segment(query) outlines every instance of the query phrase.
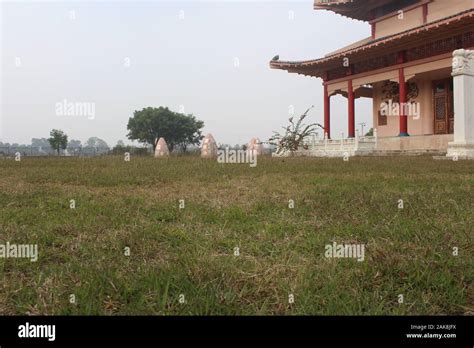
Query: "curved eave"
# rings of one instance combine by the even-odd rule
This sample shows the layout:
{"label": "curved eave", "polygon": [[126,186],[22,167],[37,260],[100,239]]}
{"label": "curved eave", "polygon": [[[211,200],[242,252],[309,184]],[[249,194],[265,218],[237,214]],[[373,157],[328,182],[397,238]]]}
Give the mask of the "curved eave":
{"label": "curved eave", "polygon": [[362,21],[369,21],[374,18],[372,18],[371,11],[375,8],[382,6],[386,4],[395,2],[397,0],[366,0],[362,1],[358,0],[342,0],[333,2],[325,3],[319,3],[315,1],[313,8],[316,10],[324,10],[333,12],[343,16],[349,18]]}
{"label": "curved eave", "polygon": [[364,14],[360,15],[356,14],[349,14],[336,8],[331,8],[323,6],[319,6],[315,5],[313,10],[320,10],[333,12],[342,16],[348,18],[360,21],[368,22],[371,18],[368,14]]}
{"label": "curved eave", "polygon": [[410,39],[408,46],[415,42],[424,42],[427,38],[435,36],[440,37],[446,33],[451,34],[457,33],[457,31],[465,31],[469,28],[474,29],[474,9],[469,9],[458,14],[399,33],[373,40],[366,44],[339,52],[322,58],[302,61],[270,61],[270,68],[275,69],[285,70],[291,73],[296,73],[309,76],[322,77],[326,71],[340,66],[340,59],[345,58],[351,58],[352,62],[359,60],[363,60],[368,54],[376,55],[380,53],[386,53],[407,45],[402,43]]}

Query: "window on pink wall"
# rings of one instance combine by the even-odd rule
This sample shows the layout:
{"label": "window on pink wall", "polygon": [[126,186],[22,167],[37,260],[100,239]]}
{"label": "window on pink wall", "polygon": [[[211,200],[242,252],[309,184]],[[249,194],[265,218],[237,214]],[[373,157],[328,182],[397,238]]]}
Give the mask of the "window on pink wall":
{"label": "window on pink wall", "polygon": [[379,111],[378,114],[378,126],[386,126],[387,124],[387,115],[382,115],[381,111]]}

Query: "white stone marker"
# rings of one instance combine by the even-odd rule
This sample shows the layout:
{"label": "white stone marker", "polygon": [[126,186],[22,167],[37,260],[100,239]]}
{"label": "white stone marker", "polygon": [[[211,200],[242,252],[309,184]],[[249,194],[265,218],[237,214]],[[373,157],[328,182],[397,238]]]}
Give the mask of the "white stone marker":
{"label": "white stone marker", "polygon": [[247,151],[254,151],[254,153],[258,156],[263,155],[263,146],[261,142],[258,138],[252,138],[248,144],[247,147]]}
{"label": "white stone marker", "polygon": [[454,142],[449,142],[447,157],[456,157],[460,159],[474,159],[474,51],[461,49],[453,52],[453,69],[452,74],[454,82]]}
{"label": "white stone marker", "polygon": [[155,153],[154,157],[156,158],[169,156],[169,152],[167,144],[164,138],[163,137],[159,138],[159,139],[155,149]]}
{"label": "white stone marker", "polygon": [[217,153],[218,149],[216,142],[211,133],[207,134],[203,140],[203,141],[201,149],[201,157],[204,158],[212,158],[217,157]]}

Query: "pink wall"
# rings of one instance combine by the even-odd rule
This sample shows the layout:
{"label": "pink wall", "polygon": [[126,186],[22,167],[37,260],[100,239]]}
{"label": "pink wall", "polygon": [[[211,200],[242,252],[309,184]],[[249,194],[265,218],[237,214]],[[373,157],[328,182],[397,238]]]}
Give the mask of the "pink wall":
{"label": "pink wall", "polygon": [[[420,117],[418,120],[413,116],[408,116],[408,133],[411,135],[429,135],[434,133],[433,91],[432,81],[451,77],[448,70],[442,68],[441,70],[433,71],[417,75],[409,81],[417,84],[420,93],[414,102],[419,103]],[[374,85],[373,112],[373,120],[374,128],[376,128],[379,136],[384,137],[395,136],[399,136],[399,117],[395,116],[387,116],[387,126],[378,125],[378,114],[382,101],[382,82],[379,82]]]}
{"label": "pink wall", "polygon": [[[423,11],[422,7],[416,7],[416,8],[403,12],[403,17],[402,19],[398,12],[393,16],[382,20],[376,23],[375,38],[378,38],[394,34],[423,25]],[[434,0],[428,4],[428,8],[427,23],[433,22],[469,9],[474,8],[474,0]]]}

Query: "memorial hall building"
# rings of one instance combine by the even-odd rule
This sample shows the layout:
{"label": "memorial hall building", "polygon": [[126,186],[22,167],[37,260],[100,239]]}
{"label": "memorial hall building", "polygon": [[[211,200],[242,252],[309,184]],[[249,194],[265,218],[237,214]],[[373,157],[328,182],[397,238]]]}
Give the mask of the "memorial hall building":
{"label": "memorial hall building", "polygon": [[[349,18],[366,22],[371,26],[371,36],[319,58],[301,61],[283,61],[276,57],[270,63],[271,68],[313,77],[321,78],[323,82],[324,130],[330,143],[338,136],[331,133],[331,122],[347,123],[347,140],[360,137],[356,132],[355,99],[360,98],[371,98],[373,102],[373,127],[376,132],[378,149],[387,151],[436,150],[447,152],[449,142],[453,142],[456,122],[454,102],[453,52],[468,52],[474,49],[474,0],[314,0],[314,9],[331,11]],[[331,114],[331,97],[338,94],[347,98],[347,114]],[[474,121],[462,121],[459,127],[474,127]],[[326,28],[327,35],[331,35],[331,28]],[[474,93],[471,98],[467,96],[462,98],[474,100]]]}

